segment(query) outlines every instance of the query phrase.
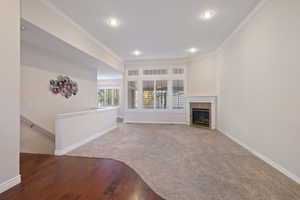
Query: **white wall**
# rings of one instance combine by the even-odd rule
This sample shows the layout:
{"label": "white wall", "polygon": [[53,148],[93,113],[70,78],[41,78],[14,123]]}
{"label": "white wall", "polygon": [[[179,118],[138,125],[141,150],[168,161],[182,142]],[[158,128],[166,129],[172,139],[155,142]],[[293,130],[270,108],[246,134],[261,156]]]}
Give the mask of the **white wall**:
{"label": "white wall", "polygon": [[151,123],[160,124],[158,123],[167,124],[169,123],[174,124],[186,124],[186,113],[183,111],[173,111],[175,112],[169,111],[129,111],[125,113],[125,122],[130,123]]}
{"label": "white wall", "polygon": [[[46,129],[54,133],[54,127],[55,115],[68,112],[82,111],[96,107],[97,97],[97,74],[96,69],[89,68],[89,66],[80,65],[50,52],[34,47],[22,42],[21,49],[21,114]],[[59,94],[55,96],[49,89],[49,80],[58,78],[56,77],[61,74],[69,76],[79,84],[79,92],[76,96],[72,96],[69,100]]]}
{"label": "white wall", "polygon": [[[217,81],[216,76],[217,76],[216,53],[211,54],[207,55],[190,59],[165,60],[139,61],[134,61],[125,63],[125,68],[136,68],[148,66],[155,67],[165,67],[172,66],[185,67],[186,73],[186,81],[185,85],[186,89],[186,96],[217,96]],[[177,123],[185,123],[187,122],[185,111],[166,111],[162,112],[156,111],[132,111],[126,112],[125,105],[124,103],[124,107],[120,109],[125,113],[126,119],[124,120],[131,122],[157,122],[166,123],[170,122]],[[124,85],[127,86],[126,79]]]}
{"label": "white wall", "polygon": [[[216,54],[213,53],[208,55],[196,58],[188,59],[169,60],[155,61],[156,60],[148,61],[134,61],[126,63],[125,66],[127,68],[136,68],[148,66],[155,67],[163,67],[172,66],[185,67],[186,71],[186,81],[185,85],[186,89],[186,96],[217,96],[217,83],[216,78],[217,74],[216,59]],[[162,112],[156,111],[157,112],[149,111],[132,111],[126,112],[126,108],[123,108],[126,118],[125,120],[131,122],[157,122],[166,123],[170,122],[177,123],[187,123],[186,115],[184,111],[172,111],[168,112],[166,111]],[[124,85],[128,85],[125,82]]]}
{"label": "white wall", "polygon": [[220,62],[222,67],[220,69],[219,114],[218,126],[223,132],[232,136],[260,154],[270,159],[276,163],[290,172],[290,176],[300,182],[300,147],[299,143],[300,139],[300,120],[299,116],[300,110],[300,61],[299,57],[300,47],[300,1],[296,0],[274,0],[267,1],[265,5],[259,9],[256,15],[227,41],[220,52],[222,53]]}
{"label": "white wall", "polygon": [[187,95],[190,96],[217,96],[217,81],[216,77],[217,73],[216,60],[216,55],[213,53],[198,58],[194,58],[189,61],[187,73],[187,84],[188,88]]}
{"label": "white wall", "polygon": [[57,115],[56,119],[55,128],[56,135],[55,142],[55,155],[62,155],[75,149],[112,130],[117,128],[117,118],[118,108],[106,108],[104,109],[99,109],[81,112],[73,113],[68,113],[60,115]]}
{"label": "white wall", "polygon": [[206,55],[189,59],[168,60],[158,61],[135,61],[125,63],[125,68],[132,68],[148,66],[158,67],[163,66],[186,66],[186,75],[187,96],[217,96],[217,53],[212,53]]}
{"label": "white wall", "polygon": [[98,88],[121,88],[123,81],[123,79],[106,79],[102,80],[98,80]]}
{"label": "white wall", "polygon": [[44,134],[41,134],[41,133],[36,127],[32,128],[27,124],[21,120],[21,124],[20,128],[21,132],[20,143],[20,150],[22,153],[47,154],[54,154],[55,147],[54,140],[48,136]]}
{"label": "white wall", "polygon": [[20,79],[20,55],[19,51],[20,41],[20,4],[19,0],[2,0],[0,10],[1,38],[0,53],[1,57],[0,61],[1,65],[0,70],[0,94],[1,92],[0,107],[1,112],[0,121],[0,193],[16,184],[20,182],[19,171],[19,148],[20,126],[20,121],[19,117],[20,109],[19,101],[20,97],[19,91]]}

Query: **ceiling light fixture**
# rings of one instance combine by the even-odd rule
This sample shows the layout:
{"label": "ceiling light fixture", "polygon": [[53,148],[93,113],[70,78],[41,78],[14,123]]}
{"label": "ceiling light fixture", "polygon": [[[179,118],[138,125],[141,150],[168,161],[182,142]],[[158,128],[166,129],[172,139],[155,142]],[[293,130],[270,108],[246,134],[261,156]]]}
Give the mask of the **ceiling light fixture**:
{"label": "ceiling light fixture", "polygon": [[26,27],[25,29],[25,26],[21,25],[23,26],[20,27],[21,31],[25,31]]}
{"label": "ceiling light fixture", "polygon": [[110,17],[112,18],[108,18],[106,21],[107,25],[108,25],[115,28],[116,26],[117,28],[120,24],[120,21],[116,18]]}
{"label": "ceiling light fixture", "polygon": [[193,54],[199,51],[200,50],[194,47],[193,47],[187,50],[188,52]]}
{"label": "ceiling light fixture", "polygon": [[204,20],[209,20],[213,18],[214,16],[215,18],[216,12],[215,10],[207,10],[203,12],[200,16],[201,19]]}
{"label": "ceiling light fixture", "polygon": [[136,56],[139,56],[143,53],[141,51],[137,50],[133,51],[132,54]]}

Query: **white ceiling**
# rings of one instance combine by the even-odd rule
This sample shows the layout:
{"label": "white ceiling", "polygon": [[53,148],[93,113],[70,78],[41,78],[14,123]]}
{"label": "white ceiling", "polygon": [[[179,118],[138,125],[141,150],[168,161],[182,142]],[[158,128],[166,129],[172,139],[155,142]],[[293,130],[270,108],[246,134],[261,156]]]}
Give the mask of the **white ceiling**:
{"label": "white ceiling", "polygon": [[[49,0],[57,8],[62,11],[99,41],[109,48],[124,60],[145,59],[164,59],[188,57],[191,56],[185,50],[191,47],[197,47],[201,50],[199,53],[204,54],[214,50],[222,44],[222,43],[239,24],[244,19],[260,0]],[[202,21],[198,18],[202,11],[208,9],[212,9],[216,10],[217,14],[215,18],[209,21]],[[121,21],[121,26],[117,28],[111,28],[105,24],[105,20],[110,16],[119,18]],[[131,55],[131,52],[136,49],[142,50],[143,55],[138,57]]]}
{"label": "white ceiling", "polygon": [[122,73],[116,70],[95,58],[84,53],[61,40],[46,32],[42,30],[30,23],[23,19],[21,21],[22,26],[25,27],[25,30],[21,31],[21,38],[22,44],[28,44],[51,53],[59,56],[79,66],[84,67],[88,69],[95,69],[98,71],[97,75],[98,79],[109,78],[113,79],[117,79],[122,78]]}

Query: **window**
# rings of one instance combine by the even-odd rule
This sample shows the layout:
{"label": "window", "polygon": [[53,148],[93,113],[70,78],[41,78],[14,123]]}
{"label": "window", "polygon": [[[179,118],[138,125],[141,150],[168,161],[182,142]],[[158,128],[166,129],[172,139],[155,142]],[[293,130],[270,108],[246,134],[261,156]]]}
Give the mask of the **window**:
{"label": "window", "polygon": [[114,90],[116,92],[113,93],[113,97],[114,105],[120,105],[120,89],[118,88]]}
{"label": "window", "polygon": [[173,74],[184,74],[184,69],[182,68],[173,68]]}
{"label": "window", "polygon": [[156,83],[156,108],[159,109],[167,109],[167,101],[168,85],[168,81],[166,80],[157,80]]}
{"label": "window", "polygon": [[173,94],[173,109],[184,109],[184,81],[182,80],[173,80],[173,90],[172,88]]}
{"label": "window", "polygon": [[98,107],[103,107],[118,106],[120,102],[120,89],[116,88],[112,89],[99,89],[98,94]]}
{"label": "window", "polygon": [[148,81],[147,79],[147,81],[143,81],[143,107],[146,109],[153,109],[154,107],[154,81],[152,80]]}
{"label": "window", "polygon": [[139,74],[139,70],[128,70],[128,76],[138,76]]}
{"label": "window", "polygon": [[137,81],[128,81],[128,108],[131,109],[136,109],[138,106],[137,102],[138,98],[138,92]]}
{"label": "window", "polygon": [[168,70],[166,69],[145,69],[144,71],[143,69],[143,74],[146,75],[164,75],[168,74]]}
{"label": "window", "polygon": [[154,110],[158,111],[169,110],[179,110],[177,111],[185,109],[185,75],[186,71],[185,66],[169,66],[165,67],[161,66],[158,66],[154,68],[146,66],[138,69],[129,69],[127,75],[127,85],[128,83],[127,95],[128,109]]}

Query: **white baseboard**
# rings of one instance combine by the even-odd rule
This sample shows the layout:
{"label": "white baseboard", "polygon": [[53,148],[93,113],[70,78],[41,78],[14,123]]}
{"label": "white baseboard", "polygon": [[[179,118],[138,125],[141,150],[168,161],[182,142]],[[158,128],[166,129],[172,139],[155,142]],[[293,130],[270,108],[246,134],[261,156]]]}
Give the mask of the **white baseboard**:
{"label": "white baseboard", "polygon": [[187,125],[187,123],[185,122],[163,122],[159,121],[161,122],[149,121],[124,121],[124,123],[139,124],[174,124]]}
{"label": "white baseboard", "polygon": [[5,182],[0,184],[0,193],[2,193],[8,190],[18,184],[21,183],[21,176],[19,175],[15,177],[6,181]]}
{"label": "white baseboard", "polygon": [[73,150],[93,140],[113,130],[117,128],[117,125],[114,126],[99,133],[97,133],[91,136],[84,140],[69,146],[63,149],[55,149],[55,154],[56,156],[60,156],[64,155]]}
{"label": "white baseboard", "polygon": [[279,164],[275,162],[269,158],[263,155],[250,147],[242,142],[240,140],[225,132],[220,129],[218,129],[218,131],[230,138],[233,141],[237,143],[246,149],[259,158],[270,165],[274,168],[278,170],[280,172],[296,182],[296,183],[300,184],[300,177],[297,176],[286,169]]}

